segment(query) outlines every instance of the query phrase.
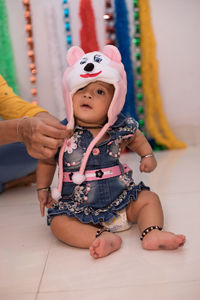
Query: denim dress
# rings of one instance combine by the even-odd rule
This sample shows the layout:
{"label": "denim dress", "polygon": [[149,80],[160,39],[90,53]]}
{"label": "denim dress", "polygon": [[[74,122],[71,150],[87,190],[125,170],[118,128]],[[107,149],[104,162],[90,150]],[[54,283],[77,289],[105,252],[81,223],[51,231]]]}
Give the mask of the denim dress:
{"label": "denim dress", "polygon": [[[121,170],[121,175],[99,180],[85,181],[79,185],[69,182],[63,182],[62,195],[61,199],[48,210],[47,221],[49,225],[53,217],[59,215],[64,215],[76,218],[83,223],[87,223],[100,224],[111,220],[117,216],[117,213],[127,207],[132,200],[136,201],[139,192],[143,189],[150,189],[140,182],[137,186],[132,178],[132,171],[125,172],[122,165],[119,160],[120,154],[120,145],[123,140],[129,140],[135,133],[138,127],[138,123],[132,118],[125,118],[123,114],[120,114],[116,122],[107,130],[109,137],[105,141],[95,146],[89,156],[85,171],[92,170],[96,171],[96,176],[100,178],[102,174],[101,169],[119,166]],[[83,156],[93,138],[93,136],[90,131],[76,124],[73,136],[70,138],[65,150],[63,158],[63,172],[70,172],[71,176],[75,172],[79,171]]]}

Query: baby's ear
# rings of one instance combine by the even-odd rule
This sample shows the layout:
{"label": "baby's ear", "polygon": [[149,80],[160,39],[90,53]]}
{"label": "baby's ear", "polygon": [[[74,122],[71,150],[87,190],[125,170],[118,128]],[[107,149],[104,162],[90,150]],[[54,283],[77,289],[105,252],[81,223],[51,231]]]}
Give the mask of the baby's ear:
{"label": "baby's ear", "polygon": [[113,61],[120,63],[121,61],[121,55],[117,47],[116,47],[112,45],[106,45],[105,47],[104,45],[103,52],[103,53]]}
{"label": "baby's ear", "polygon": [[85,53],[84,52],[81,48],[77,46],[74,46],[70,48],[67,53],[66,57],[67,63],[68,63],[70,67],[74,65],[80,58],[84,56]]}

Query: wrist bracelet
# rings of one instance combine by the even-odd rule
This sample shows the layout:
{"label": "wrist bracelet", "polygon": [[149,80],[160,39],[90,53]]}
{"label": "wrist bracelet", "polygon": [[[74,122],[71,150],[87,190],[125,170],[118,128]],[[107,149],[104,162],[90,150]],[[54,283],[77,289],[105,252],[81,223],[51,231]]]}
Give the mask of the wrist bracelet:
{"label": "wrist bracelet", "polygon": [[141,156],[141,158],[140,162],[141,162],[143,158],[147,158],[155,156],[152,154],[154,153],[151,153],[143,156]]}
{"label": "wrist bracelet", "polygon": [[24,117],[18,120],[16,128],[16,132],[18,137],[19,137],[19,126],[21,121],[30,117],[25,116]]}
{"label": "wrist bracelet", "polygon": [[51,187],[45,187],[43,188],[38,188],[37,191],[45,191],[49,192],[51,189]]}

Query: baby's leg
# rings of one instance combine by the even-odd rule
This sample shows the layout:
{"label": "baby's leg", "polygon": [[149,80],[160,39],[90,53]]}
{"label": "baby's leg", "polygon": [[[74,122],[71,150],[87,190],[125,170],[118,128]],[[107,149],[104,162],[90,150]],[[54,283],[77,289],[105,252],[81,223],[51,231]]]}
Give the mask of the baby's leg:
{"label": "baby's leg", "polygon": [[[155,193],[148,191],[144,190],[139,193],[138,198],[135,202],[131,202],[127,210],[127,217],[130,222],[137,222],[141,233],[148,227],[156,225],[163,228],[163,213],[160,201],[158,197]],[[142,241],[143,248],[151,250],[166,249],[172,250],[177,248],[181,246],[185,243],[185,235],[178,235],[170,232],[164,231],[160,231],[155,229],[150,232],[146,234]]]}
{"label": "baby's leg", "polygon": [[52,220],[51,225],[51,229],[55,236],[60,240],[68,245],[80,248],[86,248],[90,249],[90,253],[94,258],[98,258],[106,256],[115,251],[119,249],[121,245],[121,238],[118,236],[110,232],[103,232],[100,236],[96,238],[97,228],[94,226],[88,224],[84,224],[80,222],[74,218],[70,218],[64,215],[59,216],[55,216]]}

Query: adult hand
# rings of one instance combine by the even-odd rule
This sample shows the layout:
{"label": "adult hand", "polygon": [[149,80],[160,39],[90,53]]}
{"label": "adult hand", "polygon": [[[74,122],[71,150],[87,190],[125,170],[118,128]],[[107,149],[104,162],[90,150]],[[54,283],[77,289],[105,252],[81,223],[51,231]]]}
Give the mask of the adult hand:
{"label": "adult hand", "polygon": [[44,159],[53,157],[57,151],[57,150],[62,144],[65,138],[71,136],[71,130],[66,130],[66,127],[60,123],[57,119],[46,112],[42,112],[31,118],[27,118],[19,120],[18,129],[18,134],[21,142],[25,144],[28,153],[33,157],[40,159]]}

